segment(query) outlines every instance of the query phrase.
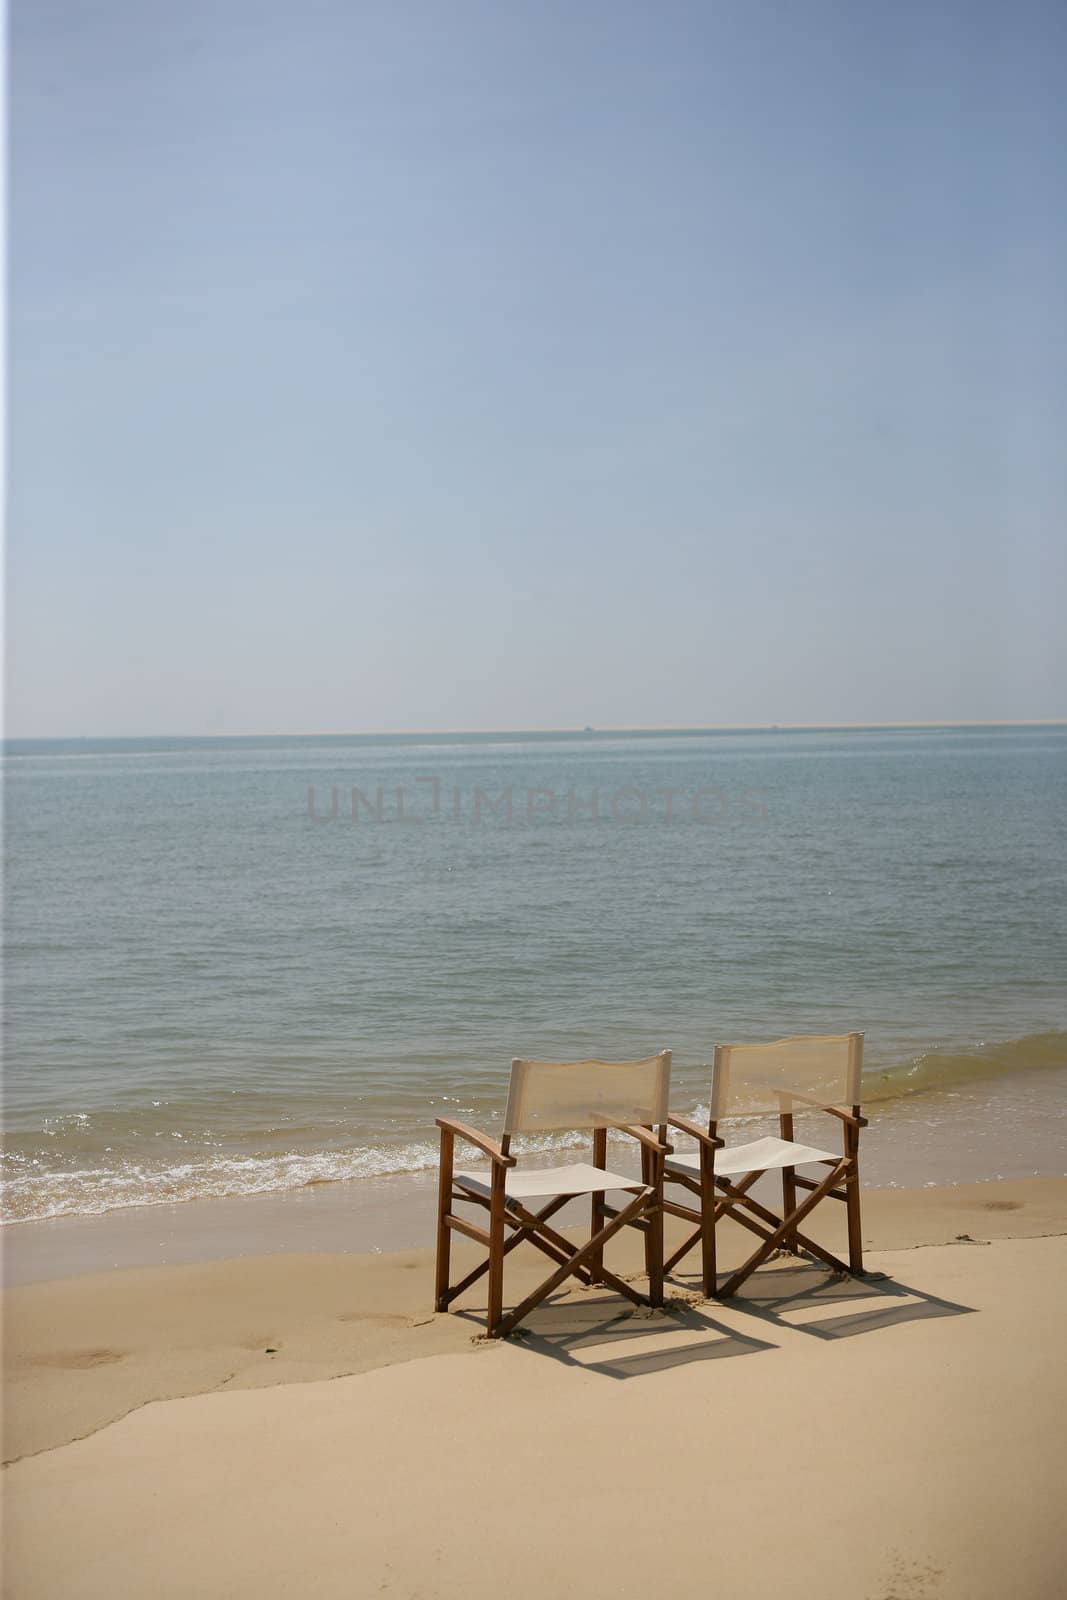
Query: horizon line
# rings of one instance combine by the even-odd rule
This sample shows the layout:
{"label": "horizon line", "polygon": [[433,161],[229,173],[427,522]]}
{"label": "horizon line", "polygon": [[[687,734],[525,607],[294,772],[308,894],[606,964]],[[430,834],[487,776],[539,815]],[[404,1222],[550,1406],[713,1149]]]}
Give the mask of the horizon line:
{"label": "horizon line", "polygon": [[1067,717],[976,719],[936,719],[876,721],[673,724],[546,725],[513,727],[322,729],[298,732],[284,730],[235,732],[91,734],[4,735],[2,743],[31,743],[160,739],[235,740],[252,739],[376,738],[517,735],[586,734],[689,734],[743,732],[803,732],[975,728],[1056,727],[1067,726]]}

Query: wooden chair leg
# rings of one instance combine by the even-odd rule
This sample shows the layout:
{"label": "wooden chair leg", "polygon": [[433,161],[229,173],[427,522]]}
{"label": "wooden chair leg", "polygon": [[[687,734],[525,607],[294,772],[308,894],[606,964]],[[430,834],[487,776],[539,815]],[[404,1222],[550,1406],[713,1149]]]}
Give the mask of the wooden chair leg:
{"label": "wooden chair leg", "polygon": [[[782,1172],[783,1216],[791,1216],[797,1206],[797,1187],[795,1183],[795,1168],[783,1168]],[[794,1255],[799,1253],[798,1244],[795,1229],[789,1228],[783,1238],[783,1247]]]}
{"label": "wooden chair leg", "polygon": [[[653,1225],[650,1213],[646,1211],[644,1220],[648,1224],[644,1230],[644,1257],[645,1273],[651,1286],[653,1275],[656,1270],[657,1256],[653,1238]],[[641,1154],[641,1177],[643,1185],[655,1187],[651,1152],[642,1147]],[[658,1256],[659,1268],[662,1275],[662,1245],[660,1245]]]}
{"label": "wooden chair leg", "polygon": [[437,1311],[446,1311],[449,1301],[449,1286],[451,1231],[447,1222],[450,1209],[453,1180],[454,1146],[454,1134],[443,1128],[441,1134],[435,1288],[435,1307]]}
{"label": "wooden chair leg", "polygon": [[863,1262],[858,1159],[858,1130],[850,1128],[846,1130],[846,1144],[851,1160],[845,1183],[850,1270],[860,1276],[863,1272]]}
{"label": "wooden chair leg", "polygon": [[717,1264],[715,1218],[715,1186],[712,1156],[708,1149],[701,1149],[701,1241],[702,1287],[705,1297],[714,1298],[717,1293]]}
{"label": "wooden chair leg", "polygon": [[[593,1166],[600,1170],[605,1170],[607,1163],[607,1129],[594,1129],[593,1134]],[[591,1197],[590,1239],[594,1237],[602,1228],[604,1219],[603,1212],[603,1192],[594,1192]],[[592,1253],[588,1263],[591,1282],[595,1283],[601,1280],[603,1264],[603,1251],[599,1250]]]}
{"label": "wooden chair leg", "polygon": [[490,1338],[498,1335],[503,1317],[503,1268],[505,1249],[505,1188],[506,1170],[494,1163],[490,1207],[487,1331]]}
{"label": "wooden chair leg", "polygon": [[[795,1167],[782,1168],[783,1217],[789,1218],[797,1208],[797,1187],[795,1181]],[[794,1122],[792,1113],[780,1113],[780,1137],[791,1144],[794,1140]],[[795,1229],[791,1228],[786,1231],[782,1241],[783,1247],[795,1255],[799,1253]]]}
{"label": "wooden chair leg", "polygon": [[646,1268],[649,1284],[649,1302],[652,1307],[661,1308],[664,1303],[664,1223],[663,1200],[663,1175],[658,1158],[654,1164],[654,1192],[648,1216],[649,1225],[645,1236],[646,1244]]}

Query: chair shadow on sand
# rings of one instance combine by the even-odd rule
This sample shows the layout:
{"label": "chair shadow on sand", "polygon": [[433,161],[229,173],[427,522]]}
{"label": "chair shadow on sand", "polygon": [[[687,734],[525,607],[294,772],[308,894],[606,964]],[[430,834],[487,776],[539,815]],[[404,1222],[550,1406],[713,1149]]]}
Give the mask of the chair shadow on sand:
{"label": "chair shadow on sand", "polygon": [[[817,1262],[790,1260],[750,1278],[741,1294],[728,1303],[762,1321],[827,1340],[847,1338],[906,1323],[974,1313],[977,1308],[945,1300],[881,1272],[872,1272],[859,1279],[830,1271]],[[839,1307],[838,1315],[822,1315],[826,1307]]]}
{"label": "chair shadow on sand", "polygon": [[[785,1330],[830,1340],[852,1337],[905,1323],[973,1313],[976,1308],[945,1300],[878,1272],[858,1280],[828,1271],[822,1264],[792,1259],[787,1264],[773,1265],[747,1281],[744,1292],[722,1303],[700,1299],[695,1287],[679,1281],[679,1293],[661,1311],[633,1310],[592,1288],[540,1306],[511,1337],[510,1343],[544,1357],[621,1380],[698,1362],[755,1354],[779,1348],[776,1343],[736,1324],[742,1318]],[[480,1323],[481,1317],[473,1311],[457,1313]]]}
{"label": "chair shadow on sand", "polygon": [[[775,1348],[768,1341],[730,1327],[715,1319],[711,1305],[694,1306],[682,1299],[670,1300],[662,1310],[632,1309],[592,1288],[564,1301],[547,1302],[528,1318],[510,1337],[509,1343],[544,1357],[617,1379],[624,1379],[695,1362],[752,1354]],[[629,1348],[637,1341],[643,1342],[640,1351]],[[478,1313],[459,1313],[475,1319]]]}

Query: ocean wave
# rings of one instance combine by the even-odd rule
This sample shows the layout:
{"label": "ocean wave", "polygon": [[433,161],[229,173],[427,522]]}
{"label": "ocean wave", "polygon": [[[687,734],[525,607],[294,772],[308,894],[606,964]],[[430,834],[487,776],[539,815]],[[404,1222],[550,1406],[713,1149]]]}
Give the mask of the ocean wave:
{"label": "ocean wave", "polygon": [[865,1103],[870,1104],[920,1093],[940,1091],[971,1083],[993,1080],[1019,1073],[1067,1066],[1067,1032],[1051,1031],[1014,1040],[990,1043],[980,1042],[967,1051],[934,1048],[922,1052],[907,1061],[884,1068],[864,1071]]}
{"label": "ocean wave", "polygon": [[[287,1152],[265,1156],[215,1157],[156,1166],[132,1160],[114,1168],[92,1167],[46,1171],[11,1151],[4,1154],[6,1174],[0,1186],[0,1219],[4,1224],[103,1214],[115,1210],[209,1198],[234,1198],[289,1191],[330,1183],[367,1178],[410,1175],[437,1170],[439,1144],[428,1141],[327,1152]],[[543,1156],[588,1144],[588,1134],[568,1133],[514,1142],[515,1153]],[[474,1148],[462,1151],[462,1166],[480,1166],[487,1160]]]}
{"label": "ocean wave", "polygon": [[[228,1155],[212,1153],[178,1162],[125,1159],[107,1166],[91,1158],[69,1166],[46,1164],[10,1148],[3,1153],[0,1216],[5,1224],[69,1217],[98,1215],[117,1210],[209,1198],[232,1198],[297,1190],[336,1182],[433,1172],[437,1167],[439,1148],[435,1139],[375,1143],[340,1149]],[[1067,1067],[1067,1032],[1048,1032],[1010,1041],[977,1044],[965,1051],[933,1048],[889,1067],[868,1069],[864,1075],[864,1104],[870,1106],[1010,1078],[1016,1074]],[[576,1132],[515,1140],[513,1149],[536,1160],[588,1145],[588,1135]],[[464,1166],[480,1165],[484,1160],[475,1149],[457,1151]],[[709,1115],[707,1103],[687,1106],[684,1113],[700,1122]],[[73,1128],[90,1120],[81,1113],[59,1120]],[[745,1123],[766,1119],[738,1118]]]}

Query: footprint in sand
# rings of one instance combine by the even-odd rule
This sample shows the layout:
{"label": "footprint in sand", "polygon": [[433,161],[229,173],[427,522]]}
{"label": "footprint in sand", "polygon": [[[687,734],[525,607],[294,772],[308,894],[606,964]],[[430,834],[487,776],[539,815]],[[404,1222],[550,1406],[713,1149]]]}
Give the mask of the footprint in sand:
{"label": "footprint in sand", "polygon": [[412,1320],[405,1315],[368,1311],[351,1311],[338,1314],[337,1320],[343,1322],[359,1322],[388,1327],[412,1327]]}
{"label": "footprint in sand", "polygon": [[35,1356],[29,1359],[31,1365],[62,1370],[83,1370],[119,1362],[124,1359],[126,1352],[103,1348],[85,1350],[53,1352]]}

